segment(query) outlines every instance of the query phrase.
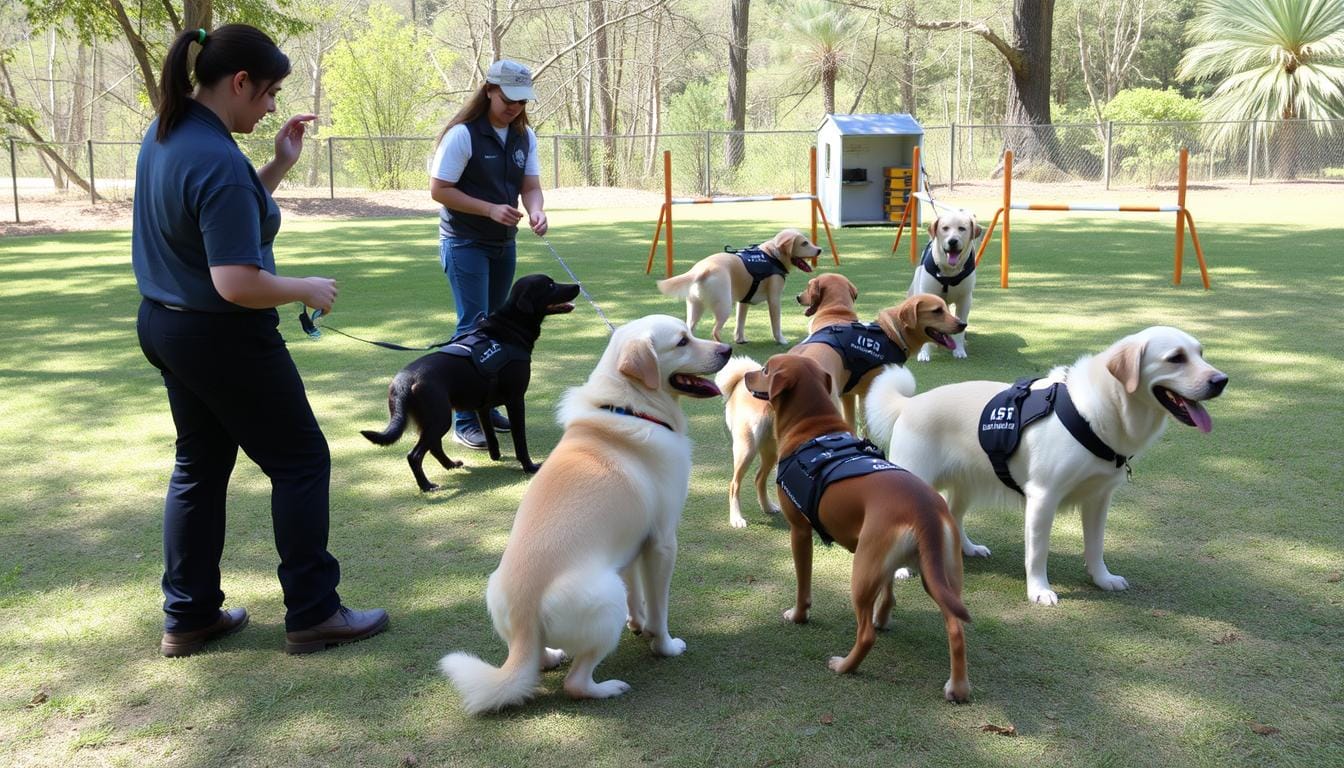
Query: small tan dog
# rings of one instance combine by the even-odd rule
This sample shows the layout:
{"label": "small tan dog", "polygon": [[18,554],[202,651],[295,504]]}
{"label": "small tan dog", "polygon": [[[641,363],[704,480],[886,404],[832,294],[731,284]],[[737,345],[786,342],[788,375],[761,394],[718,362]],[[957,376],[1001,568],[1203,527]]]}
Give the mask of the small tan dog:
{"label": "small tan dog", "polygon": [[673,657],[682,653],[686,644],[668,633],[669,590],[677,551],[676,529],[687,497],[691,462],[688,420],[677,402],[680,396],[707,398],[720,393],[705,376],[722,368],[732,352],[727,345],[694,338],[680,319],[654,314],[618,328],[585,385],[567,391],[558,412],[565,433],[524,494],[498,569],[489,577],[486,598],[496,633],[508,644],[508,658],[499,669],[466,652],[447,654],[439,665],[461,693],[466,711],[475,714],[521,703],[535,694],[541,671],[573,658],[563,689],[574,698],[605,698],[623,694],[630,686],[619,680],[593,681],[593,669],[615,648],[626,625],[649,640],[654,654]]}
{"label": "small tan dog", "polygon": [[847,656],[830,658],[829,668],[841,674],[855,671],[874,644],[875,630],[888,628],[893,599],[892,582],[895,569],[905,564],[919,563],[925,589],[944,615],[952,671],[943,691],[949,701],[964,702],[969,696],[963,625],[971,618],[961,598],[962,566],[956,524],[939,493],[915,475],[887,462],[875,447],[852,436],[831,399],[829,375],[809,358],[788,354],[771,356],[764,369],[747,373],[743,383],[757,397],[767,397],[775,411],[775,430],[782,455],[780,500],[788,522],[797,581],[796,605],[783,613],[787,621],[806,623],[811,605],[813,530],[828,544],[832,539],[854,555],[850,587],[857,624],[856,642]]}
{"label": "small tan dog", "polygon": [[[984,232],[972,212],[962,209],[942,211],[928,227],[930,241],[916,270],[907,295],[930,293],[941,297],[952,307],[964,326],[968,321],[972,303],[972,294],[976,279],[976,244]],[[951,348],[954,358],[962,359],[967,357],[964,331],[955,335]],[[919,351],[916,359],[920,362],[929,362],[934,344],[926,344]]]}
{"label": "small tan dog", "polygon": [[[1177,328],[1156,326],[1121,339],[1100,353],[1057,368],[1031,385],[1032,392],[1054,387],[1054,408],[1027,427],[1011,426],[1015,414],[1035,410],[1028,401],[1015,407],[986,407],[1012,385],[1004,382],[970,381],[941,386],[911,397],[899,375],[884,373],[875,381],[865,402],[866,421],[874,442],[888,448],[888,457],[942,491],[961,530],[962,552],[968,556],[989,556],[990,550],[973,542],[965,533],[964,516],[972,505],[1013,505],[1025,507],[1025,559],[1028,599],[1036,604],[1055,605],[1059,597],[1049,584],[1046,567],[1052,523],[1059,508],[1078,508],[1082,522],[1085,570],[1100,589],[1111,591],[1128,589],[1128,580],[1109,571],[1103,557],[1104,530],[1113,493],[1126,481],[1128,463],[1146,451],[1162,435],[1169,418],[1208,433],[1212,421],[1202,402],[1220,395],[1228,383],[1228,376],[1205,362],[1201,343]],[[981,439],[1010,429],[1021,439],[1005,466],[1020,490],[1013,490],[998,476]],[[1071,417],[1075,413],[1083,419],[1083,428]]]}
{"label": "small tan dog", "polygon": [[[768,478],[777,461],[777,449],[773,432],[773,419],[769,404],[754,397],[740,383],[747,371],[759,369],[761,364],[746,355],[733,358],[716,377],[716,383],[725,396],[725,419],[732,439],[733,474],[729,490],[729,524],[736,529],[748,524],[741,512],[740,489],[749,467],[759,454],[761,463],[754,482],[758,501],[763,512],[773,515],[780,511],[769,501],[767,493]],[[908,298],[895,307],[878,311],[877,322],[891,342],[908,355],[921,344],[936,339],[944,345],[960,326],[941,299],[930,294]],[[799,300],[815,310],[810,315],[809,332],[815,333],[837,318],[850,323],[854,317],[853,300],[857,292],[849,281],[837,275],[821,275],[811,281]],[[803,344],[793,350],[818,361],[839,383],[837,390],[843,389],[843,383],[850,375],[839,354],[825,344]],[[872,381],[883,368],[879,365],[863,375],[853,390],[843,398],[848,403],[866,393]],[[853,431],[855,405],[847,404],[846,417]]]}
{"label": "small tan dog", "polygon": [[716,321],[711,336],[716,341],[721,340],[721,332],[736,301],[737,307],[734,339],[737,344],[746,343],[744,328],[748,305],[767,302],[774,340],[779,344],[787,344],[780,327],[780,301],[786,276],[793,266],[807,273],[812,271],[810,261],[822,251],[797,229],[786,229],[754,249],[745,249],[736,253],[721,252],[700,260],[686,273],[659,281],[658,288],[664,295],[686,299],[687,323],[693,333],[705,310],[709,309]]}

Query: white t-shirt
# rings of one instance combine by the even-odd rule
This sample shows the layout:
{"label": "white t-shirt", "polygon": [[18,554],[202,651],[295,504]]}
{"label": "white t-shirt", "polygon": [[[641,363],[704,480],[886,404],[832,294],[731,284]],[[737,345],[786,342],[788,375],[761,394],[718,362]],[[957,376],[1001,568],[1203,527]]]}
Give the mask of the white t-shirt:
{"label": "white t-shirt", "polygon": [[[470,159],[472,145],[468,124],[460,123],[455,125],[445,134],[428,166],[428,173],[432,178],[456,184]],[[528,153],[524,172],[525,176],[540,176],[540,167],[537,152],[537,138],[530,125],[526,130],[528,145]],[[502,142],[505,141],[509,127],[495,129]]]}

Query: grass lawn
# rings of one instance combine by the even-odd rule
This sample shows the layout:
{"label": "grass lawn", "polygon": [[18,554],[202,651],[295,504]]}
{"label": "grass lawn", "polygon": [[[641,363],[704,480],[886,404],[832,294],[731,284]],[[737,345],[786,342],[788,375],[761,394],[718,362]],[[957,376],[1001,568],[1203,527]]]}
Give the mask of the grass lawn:
{"label": "grass lawn", "polygon": [[[0,765],[345,766],[648,765],[1333,766],[1344,764],[1344,534],[1340,436],[1344,431],[1344,264],[1331,201],[1257,198],[1253,189],[1196,210],[1215,290],[1203,292],[1190,253],[1183,286],[1172,287],[1170,218],[1015,215],[1013,287],[997,287],[997,240],[985,260],[964,362],[943,353],[914,369],[921,389],[970,378],[1007,380],[1069,362],[1147,324],[1175,324],[1202,339],[1208,360],[1232,377],[1226,395],[1209,405],[1215,428],[1208,436],[1174,423],[1117,494],[1108,529],[1107,563],[1134,586],[1125,593],[1101,593],[1085,575],[1077,515],[1056,520],[1049,568],[1060,606],[1030,606],[1024,593],[1022,512],[1012,509],[972,511],[966,522],[994,557],[966,562],[971,705],[949,706],[940,694],[949,669],[942,619],[917,584],[899,584],[894,621],[855,676],[835,677],[824,662],[852,644],[847,552],[817,549],[813,622],[801,628],[781,622],[795,588],[785,525],[743,502],[751,527],[737,532],[726,524],[730,452],[719,400],[685,401],[697,447],[671,603],[672,631],[690,646],[679,659],[652,659],[645,643],[627,638],[598,671],[634,686],[617,700],[573,703],[559,689],[563,672],[546,673],[539,698],[503,715],[468,719],[436,664],[447,651],[469,649],[498,664],[506,649],[492,632],[482,596],[527,483],[506,442],[504,462],[448,444],[467,467],[453,473],[425,464],[440,493],[418,494],[403,457],[411,442],[378,450],[357,433],[386,423],[385,385],[414,354],[389,352],[333,335],[309,342],[286,306],[282,324],[333,452],[331,549],[343,565],[342,596],[351,606],[388,608],[393,628],[380,638],[309,657],[286,657],[266,479],[244,459],[234,474],[223,577],[229,605],[249,608],[252,626],[206,653],[180,661],[159,658],[162,498],[171,466],[173,431],[161,382],[134,341],[135,292],[125,231],[0,240],[0,727]],[[286,225],[277,248],[284,273],[335,275],[343,290],[331,323],[353,334],[417,345],[444,338],[454,321],[450,292],[437,265],[434,220],[311,221]],[[615,323],[684,307],[659,295],[643,271],[654,211],[552,211],[553,243]],[[551,414],[560,392],[585,380],[608,334],[582,301],[573,314],[549,319],[534,357],[529,436],[534,458],[544,458],[560,436]],[[679,262],[802,223],[801,203],[676,210]],[[837,231],[844,271],[859,287],[864,317],[904,296],[912,268],[889,255],[889,229]],[[532,236],[521,236],[519,272],[564,273]],[[762,360],[774,351],[763,307],[751,311],[746,352]],[[806,327],[800,311],[786,307],[785,334],[797,341]],[[1016,728],[1015,738],[981,731],[986,724]]]}

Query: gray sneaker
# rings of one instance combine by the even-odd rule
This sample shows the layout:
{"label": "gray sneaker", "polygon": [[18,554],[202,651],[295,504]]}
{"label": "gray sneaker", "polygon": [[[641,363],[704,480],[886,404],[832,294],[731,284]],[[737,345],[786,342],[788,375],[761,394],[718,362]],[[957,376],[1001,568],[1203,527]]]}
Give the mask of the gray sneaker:
{"label": "gray sneaker", "polygon": [[458,424],[454,430],[453,437],[456,442],[474,450],[487,450],[488,444],[484,433],[476,421],[463,424]]}

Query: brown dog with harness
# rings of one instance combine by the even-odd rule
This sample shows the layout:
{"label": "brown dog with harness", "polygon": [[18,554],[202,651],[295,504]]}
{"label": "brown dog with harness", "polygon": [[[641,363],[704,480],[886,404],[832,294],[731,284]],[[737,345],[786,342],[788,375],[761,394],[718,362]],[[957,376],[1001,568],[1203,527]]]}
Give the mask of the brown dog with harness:
{"label": "brown dog with harness", "polygon": [[797,582],[796,606],[784,612],[785,620],[805,624],[811,604],[812,536],[814,531],[826,542],[835,541],[854,555],[850,589],[858,627],[855,644],[847,656],[830,658],[829,667],[837,673],[853,672],[872,648],[876,629],[888,627],[893,599],[892,581],[895,570],[903,565],[918,565],[925,589],[942,611],[948,636],[951,672],[943,693],[949,701],[964,702],[969,696],[963,625],[970,617],[961,599],[962,565],[957,528],[941,496],[920,478],[885,461],[877,447],[852,435],[830,397],[831,378],[816,362],[804,357],[789,354],[772,356],[763,369],[745,375],[744,386],[757,397],[769,400],[775,412],[775,430],[782,457],[779,474],[781,505],[789,524]]}

